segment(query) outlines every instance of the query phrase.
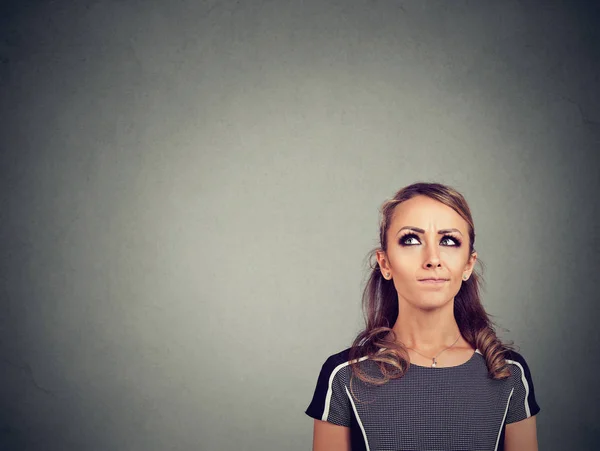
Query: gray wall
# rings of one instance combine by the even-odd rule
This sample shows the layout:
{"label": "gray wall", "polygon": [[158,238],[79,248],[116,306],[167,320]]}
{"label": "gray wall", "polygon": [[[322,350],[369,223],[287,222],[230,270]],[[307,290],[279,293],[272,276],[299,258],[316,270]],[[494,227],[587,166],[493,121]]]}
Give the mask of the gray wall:
{"label": "gray wall", "polygon": [[400,187],[419,180],[446,182],[463,192],[472,207],[477,230],[476,248],[485,265],[484,307],[504,329],[499,335],[515,342],[530,365],[539,404],[538,427],[541,451],[590,450],[600,448],[598,303],[599,241],[598,215],[600,115],[598,8],[592,2],[452,1],[100,1],[3,3],[1,17],[1,186],[0,446],[12,450],[307,450],[312,446],[312,420],[304,415],[325,357],[347,347],[361,326],[360,295],[366,275],[365,255],[377,242],[378,207]]}

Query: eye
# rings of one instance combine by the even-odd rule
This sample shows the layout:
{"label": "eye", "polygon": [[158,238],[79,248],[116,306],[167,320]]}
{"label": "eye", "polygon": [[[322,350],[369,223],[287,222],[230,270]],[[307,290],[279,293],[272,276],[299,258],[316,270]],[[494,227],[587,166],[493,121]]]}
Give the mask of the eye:
{"label": "eye", "polygon": [[[418,236],[413,233],[409,233],[402,236],[399,240],[399,244],[402,246],[413,246],[414,244],[408,242],[413,239],[418,242]],[[450,247],[458,247],[462,244],[459,238],[449,235],[444,235],[441,242],[448,242],[449,239],[450,244],[445,244],[445,246]]]}
{"label": "eye", "polygon": [[411,244],[407,244],[407,242],[410,239],[418,240],[418,238],[416,234],[412,233],[409,233],[402,236],[399,241],[399,244],[406,246],[413,245]]}
{"label": "eye", "polygon": [[454,244],[450,245],[452,246],[456,246],[456,247],[460,246],[461,243],[459,239],[455,237],[449,235],[445,235],[442,239],[442,241],[446,240],[447,239],[451,240]]}

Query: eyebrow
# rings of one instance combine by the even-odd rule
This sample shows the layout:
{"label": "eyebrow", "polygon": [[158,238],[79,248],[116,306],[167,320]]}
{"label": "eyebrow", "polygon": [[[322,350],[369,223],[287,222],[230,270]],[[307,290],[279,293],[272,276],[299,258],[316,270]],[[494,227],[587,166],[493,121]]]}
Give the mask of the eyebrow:
{"label": "eyebrow", "polygon": [[[422,229],[417,227],[411,226],[404,226],[398,230],[397,234],[401,232],[402,230],[407,229],[423,234],[426,231]],[[445,234],[453,232],[458,232],[461,236],[462,234],[459,229],[454,228],[450,228],[448,229],[442,229],[438,231],[438,234]]]}

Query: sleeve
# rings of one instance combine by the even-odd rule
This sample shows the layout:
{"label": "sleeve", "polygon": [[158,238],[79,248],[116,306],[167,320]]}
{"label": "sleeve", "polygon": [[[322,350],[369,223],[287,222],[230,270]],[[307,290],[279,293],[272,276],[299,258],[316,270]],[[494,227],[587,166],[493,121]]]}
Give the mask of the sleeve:
{"label": "sleeve", "polygon": [[507,359],[507,362],[512,364],[511,366],[512,376],[514,383],[506,420],[506,424],[520,421],[537,414],[541,410],[536,400],[533,381],[529,368],[524,358],[518,353],[513,351]]}
{"label": "sleeve", "polygon": [[312,400],[305,412],[308,416],[320,420],[343,426],[350,427],[351,423],[351,405],[347,393],[347,386],[344,381],[344,377],[348,369],[348,362],[341,361],[331,356],[323,365],[319,374]]}

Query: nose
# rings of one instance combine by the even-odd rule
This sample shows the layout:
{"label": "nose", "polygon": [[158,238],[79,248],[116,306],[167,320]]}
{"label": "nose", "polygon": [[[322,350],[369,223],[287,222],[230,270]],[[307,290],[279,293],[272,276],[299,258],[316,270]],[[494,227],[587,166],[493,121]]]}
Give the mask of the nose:
{"label": "nose", "polygon": [[435,245],[425,246],[426,254],[424,262],[424,266],[427,268],[435,267],[439,267],[440,265],[439,249]]}

